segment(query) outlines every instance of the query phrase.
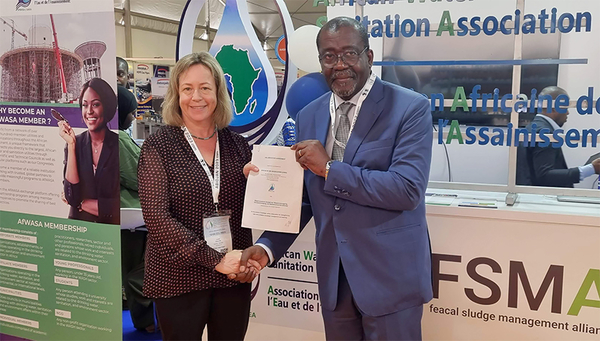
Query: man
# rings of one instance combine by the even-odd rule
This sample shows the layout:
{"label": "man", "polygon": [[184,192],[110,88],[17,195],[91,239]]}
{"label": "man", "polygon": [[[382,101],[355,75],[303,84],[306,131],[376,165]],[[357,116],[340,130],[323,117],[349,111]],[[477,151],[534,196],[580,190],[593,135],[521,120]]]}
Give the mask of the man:
{"label": "man", "polygon": [[116,57],[117,65],[117,79],[118,85],[119,85],[123,86],[128,89],[129,87],[129,72],[128,65],[127,61],[120,57]]}
{"label": "man", "polygon": [[[568,168],[561,148],[554,148],[551,144],[545,147],[540,147],[537,142],[534,146],[529,146],[519,145],[517,152],[517,185],[549,186],[550,187],[573,187],[573,184],[578,183],[588,177],[595,174],[600,174],[600,159],[596,159],[591,163],[587,165],[579,167]],[[546,136],[551,136],[556,129],[560,129],[567,120],[568,112],[561,114],[554,110],[548,114],[544,109],[544,112],[537,114],[527,128],[531,132],[539,133],[543,129],[545,129]],[[556,86],[551,86],[543,89],[540,93],[538,98],[545,96],[551,96],[554,101],[558,95],[568,95],[565,90]]]}
{"label": "man", "polygon": [[[299,112],[296,123],[298,143],[291,148],[296,151],[296,159],[305,169],[305,197],[302,210],[302,227],[313,215],[316,223],[317,273],[326,335],[327,339],[357,340],[362,339],[376,340],[421,339],[422,305],[432,299],[430,251],[424,199],[429,174],[432,142],[432,122],[428,100],[415,92],[383,81],[371,74],[374,53],[370,50],[366,29],[352,18],[338,17],[325,24],[316,37],[322,71],[332,91],[312,102]],[[265,232],[254,246],[243,252],[242,265],[249,257],[266,266],[268,253],[272,253],[271,262],[277,260],[289,247],[297,235]]]}
{"label": "man", "polygon": [[[137,231],[121,230],[122,279],[125,295],[133,326],[138,330],[152,333],[156,330],[154,316],[153,301],[142,294],[142,288],[144,273],[144,254],[147,235],[147,231]],[[137,102],[134,95],[128,90],[119,84],[118,88],[119,140],[120,195],[121,208],[141,208],[138,193],[137,168],[140,152],[140,148],[132,139],[126,131],[135,119],[134,114],[137,107]]]}

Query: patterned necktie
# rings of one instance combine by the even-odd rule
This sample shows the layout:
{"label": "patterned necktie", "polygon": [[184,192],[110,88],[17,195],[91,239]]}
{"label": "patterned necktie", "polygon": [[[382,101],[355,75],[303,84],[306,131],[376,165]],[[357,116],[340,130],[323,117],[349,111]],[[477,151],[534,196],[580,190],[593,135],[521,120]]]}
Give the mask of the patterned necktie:
{"label": "patterned necktie", "polygon": [[[349,111],[355,104],[348,102],[343,102],[338,108],[339,117],[338,118],[339,121],[335,135],[335,140],[345,145],[348,139],[350,130],[350,122],[348,116]],[[343,159],[345,148],[340,146],[334,141],[332,152],[332,159],[338,161],[342,161]]]}

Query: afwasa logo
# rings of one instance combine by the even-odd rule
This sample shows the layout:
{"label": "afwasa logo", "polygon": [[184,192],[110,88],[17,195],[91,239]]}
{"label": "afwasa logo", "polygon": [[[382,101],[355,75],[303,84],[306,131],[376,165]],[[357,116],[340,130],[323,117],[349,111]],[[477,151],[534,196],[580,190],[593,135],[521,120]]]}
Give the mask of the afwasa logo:
{"label": "afwasa logo", "polygon": [[[510,261],[508,272],[508,298],[507,307],[517,309],[519,300],[519,287],[525,294],[525,299],[531,310],[537,311],[548,293],[550,293],[551,307],[551,313],[561,314],[563,310],[562,304],[563,296],[564,266],[560,265],[550,265],[536,294],[532,288],[523,261]],[[473,288],[464,288],[464,293],[470,301],[482,305],[490,305],[498,303],[502,296],[502,291],[499,285],[492,279],[484,276],[477,270],[480,265],[490,267],[493,273],[502,273],[502,267],[495,259],[484,257],[479,257],[469,260],[466,266],[467,275],[474,281],[488,288],[491,293],[488,297],[479,297]],[[583,307],[600,308],[600,300],[587,299],[593,287],[600,297],[600,269],[589,269],[567,311],[567,315],[578,316]],[[449,262],[462,263],[462,256],[447,254],[432,254],[433,290],[434,298],[440,298],[440,281],[459,282],[459,276],[455,274],[441,273],[440,266],[442,262]]]}
{"label": "afwasa logo", "polygon": [[251,100],[254,96],[253,86],[258,79],[262,68],[254,66],[250,59],[249,51],[242,49],[235,48],[234,45],[225,45],[216,53],[215,58],[223,68],[223,71],[230,84],[232,95],[233,106],[236,115],[241,115],[249,108],[251,115],[256,107],[256,102]]}
{"label": "afwasa logo", "polygon": [[16,10],[23,8],[27,7],[32,4],[31,3],[32,0],[18,0],[16,6]]}

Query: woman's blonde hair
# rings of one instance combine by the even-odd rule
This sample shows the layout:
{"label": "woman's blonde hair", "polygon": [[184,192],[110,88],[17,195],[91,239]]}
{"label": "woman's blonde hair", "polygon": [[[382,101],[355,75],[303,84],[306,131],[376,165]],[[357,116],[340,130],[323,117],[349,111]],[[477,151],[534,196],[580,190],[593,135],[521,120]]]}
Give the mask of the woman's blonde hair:
{"label": "woman's blonde hair", "polygon": [[232,106],[231,100],[229,96],[222,68],[214,57],[206,52],[200,52],[187,55],[179,60],[171,72],[169,85],[162,108],[162,114],[163,120],[166,124],[174,126],[182,126],[183,122],[181,109],[179,105],[179,79],[181,75],[194,65],[201,64],[208,68],[213,76],[216,86],[216,93],[217,101],[215,110],[212,116],[214,122],[218,129],[222,129],[228,126],[233,119]]}

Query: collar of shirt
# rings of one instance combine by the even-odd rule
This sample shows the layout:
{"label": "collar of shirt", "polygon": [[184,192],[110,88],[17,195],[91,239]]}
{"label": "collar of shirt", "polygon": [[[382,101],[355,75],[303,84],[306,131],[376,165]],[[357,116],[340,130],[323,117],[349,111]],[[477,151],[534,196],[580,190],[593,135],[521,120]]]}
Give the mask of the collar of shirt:
{"label": "collar of shirt", "polygon": [[550,123],[553,128],[553,130],[561,129],[555,121],[549,117],[545,115],[541,114],[537,114],[536,117],[540,117],[544,119]]}
{"label": "collar of shirt", "polygon": [[[367,85],[367,81],[363,86],[351,99],[346,101],[334,93],[334,97],[336,106],[336,111],[342,103],[347,102],[354,104],[354,105],[350,110],[348,114],[348,118],[351,123],[353,119],[355,114],[357,104],[361,94]],[[334,125],[336,130],[338,124],[337,119],[338,115],[336,115],[336,121]]]}
{"label": "collar of shirt", "polygon": [[[367,85],[367,81],[363,86],[351,99],[347,101],[343,99],[334,93],[334,98],[336,107],[336,111],[342,103],[347,102],[353,103],[354,105],[350,110],[348,114],[348,118],[350,122],[352,122],[356,113],[356,106],[360,97],[360,95],[363,91]],[[333,148],[333,141],[331,127],[331,123],[329,126],[326,142],[325,149],[329,156],[331,157]],[[333,129],[337,129],[339,123],[337,119],[338,115],[336,113],[336,123],[335,121]]]}

